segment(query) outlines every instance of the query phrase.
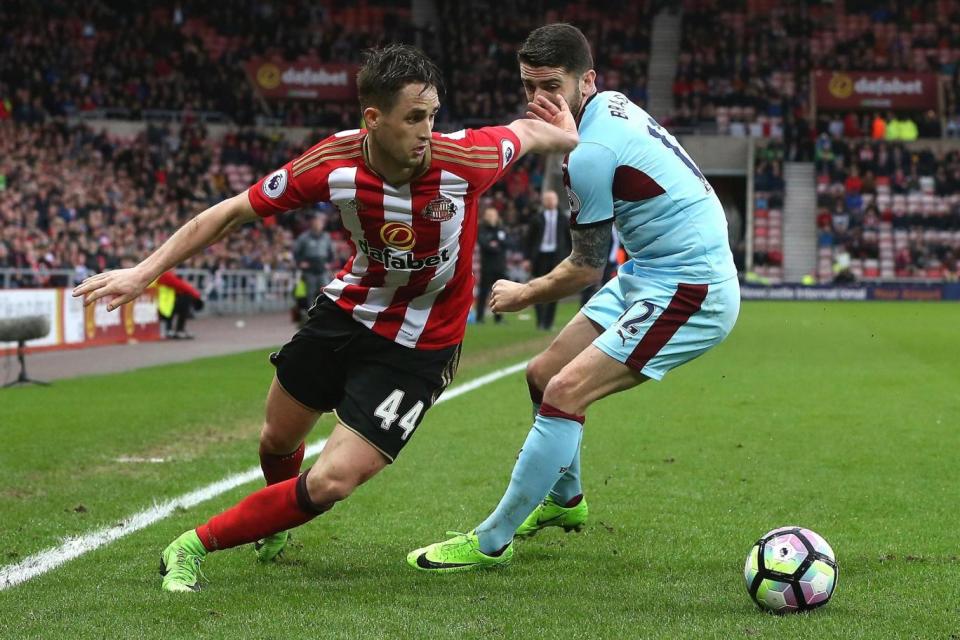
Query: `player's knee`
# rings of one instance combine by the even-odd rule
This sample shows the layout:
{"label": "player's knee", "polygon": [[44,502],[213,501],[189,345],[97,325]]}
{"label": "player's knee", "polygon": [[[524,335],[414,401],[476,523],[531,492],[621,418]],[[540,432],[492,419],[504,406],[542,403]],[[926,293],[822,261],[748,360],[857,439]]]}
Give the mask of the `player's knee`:
{"label": "player's knee", "polygon": [[300,442],[293,438],[275,425],[265,422],[261,430],[260,437],[260,450],[266,453],[280,455],[288,453],[294,450],[299,446]]}
{"label": "player's knee", "polygon": [[543,392],[549,380],[549,376],[541,354],[527,364],[526,373],[526,378],[531,399],[534,403],[539,404],[543,402]]}
{"label": "player's knee", "polygon": [[579,384],[577,380],[562,371],[549,380],[544,391],[543,402],[553,407],[572,414],[582,414],[584,410],[581,406]]}
{"label": "player's knee", "polygon": [[308,473],[307,482],[308,493],[312,502],[318,506],[330,507],[335,503],[343,500],[351,495],[358,483],[348,477],[336,474],[322,473]]}

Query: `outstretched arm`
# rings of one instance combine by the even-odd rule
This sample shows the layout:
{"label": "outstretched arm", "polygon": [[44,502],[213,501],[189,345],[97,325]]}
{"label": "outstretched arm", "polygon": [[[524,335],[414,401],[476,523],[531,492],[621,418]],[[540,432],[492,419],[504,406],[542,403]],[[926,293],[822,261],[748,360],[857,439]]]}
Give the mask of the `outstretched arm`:
{"label": "outstretched arm", "polygon": [[107,311],[111,311],[137,298],[150,283],[163,273],[223,238],[234,229],[257,218],[246,192],[242,192],[207,209],[188,222],[175,233],[152,254],[135,267],[105,272],[86,279],[72,291],[74,297],[83,296],[85,307],[102,298],[108,299]]}
{"label": "outstretched arm", "polygon": [[534,101],[528,104],[527,119],[516,120],[507,126],[518,136],[521,144],[520,155],[528,153],[569,153],[577,146],[579,139],[575,120],[562,96],[556,95],[549,98],[539,95]]}
{"label": "outstretched arm", "polygon": [[547,274],[523,284],[505,280],[498,280],[492,288],[491,309],[496,312],[518,311],[530,305],[555,301],[571,295],[600,280],[608,260],[610,246],[612,221],[582,228],[571,228],[572,248],[571,254]]}

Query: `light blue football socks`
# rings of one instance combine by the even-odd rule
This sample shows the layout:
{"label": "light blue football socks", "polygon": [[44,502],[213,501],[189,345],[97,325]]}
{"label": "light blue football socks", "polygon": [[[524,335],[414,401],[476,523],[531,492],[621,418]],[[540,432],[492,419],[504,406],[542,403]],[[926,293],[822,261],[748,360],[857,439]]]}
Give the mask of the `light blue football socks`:
{"label": "light blue football socks", "polygon": [[574,458],[566,472],[557,481],[549,493],[557,504],[564,505],[583,493],[581,484],[580,473],[580,445],[578,445]]}
{"label": "light blue football socks", "polygon": [[[481,550],[485,555],[497,552],[510,542],[517,528],[543,499],[560,478],[566,474],[577,455],[582,434],[582,417],[566,414],[546,405],[542,405],[515,464],[507,490],[493,513],[476,528]],[[579,486],[579,470],[575,479]]]}
{"label": "light blue football socks", "polygon": [[[559,479],[549,493],[552,498],[560,505],[565,505],[571,500],[582,494],[582,487],[580,477],[580,446],[578,446],[576,454],[566,473]],[[532,402],[534,420],[539,413],[541,403],[534,400]],[[533,396],[533,388],[531,385],[531,396]]]}

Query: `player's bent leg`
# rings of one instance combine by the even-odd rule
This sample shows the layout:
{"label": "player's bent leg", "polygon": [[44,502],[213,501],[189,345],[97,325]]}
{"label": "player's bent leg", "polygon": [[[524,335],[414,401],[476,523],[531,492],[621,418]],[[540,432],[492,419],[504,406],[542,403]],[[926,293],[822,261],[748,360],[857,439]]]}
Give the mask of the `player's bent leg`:
{"label": "player's bent leg", "polygon": [[549,381],[544,393],[544,405],[548,405],[564,413],[581,416],[592,403],[614,393],[635,387],[650,378],[608,355],[594,345],[590,345]]}
{"label": "player's bent leg", "polygon": [[232,507],[216,515],[195,529],[186,532],[173,541],[161,554],[161,573],[164,577],[162,587],[165,591],[195,591],[199,589],[199,566],[209,552],[228,549],[267,538],[271,535],[297,527],[320,515],[324,510],[311,502],[306,491],[306,473],[298,477],[268,486],[251,494]]}
{"label": "player's bent leg", "polygon": [[[323,511],[329,510],[337,502],[347,498],[358,486],[380,471],[387,462],[383,455],[364,440],[338,423],[329,437],[319,458],[307,473],[306,482],[307,493],[311,502]],[[281,555],[290,537],[290,531],[282,531],[255,542],[255,551],[260,562],[270,562]]]}
{"label": "player's bent leg", "polygon": [[513,556],[513,540],[516,530],[564,473],[574,457],[580,442],[582,421],[581,416],[560,415],[545,404],[539,412],[518,456],[507,489],[495,510],[473,531],[417,550],[408,555],[408,563],[418,569],[434,571],[463,570],[492,567],[508,563]]}
{"label": "player's bent leg", "polygon": [[306,488],[311,502],[319,508],[326,510],[332,507],[336,502],[346,499],[355,489],[375,475],[390,462],[380,451],[359,435],[339,422],[329,437],[317,461],[306,474]]}
{"label": "player's bent leg", "polygon": [[408,554],[407,562],[416,569],[440,572],[487,568],[508,563],[513,555],[513,540],[516,530],[568,468],[578,449],[582,432],[583,417],[563,414],[545,404],[541,408],[519,454],[506,491],[493,513],[472,531],[466,534],[458,534],[454,538],[418,549]]}
{"label": "player's bent leg", "polygon": [[[640,384],[647,378],[641,374],[637,374],[593,346],[589,346],[553,376],[547,386],[541,411],[555,419],[550,424],[565,425],[567,421],[583,415],[590,404],[605,395]],[[548,527],[559,527],[568,532],[582,530],[588,519],[589,509],[581,488],[579,478],[579,446],[576,455],[570,466],[554,485],[544,500],[532,510],[516,529],[514,535],[518,537],[529,537]]]}
{"label": "player's bent leg", "polygon": [[314,305],[304,326],[278,351],[270,355],[270,362],[275,368],[275,375],[267,396],[266,413],[260,439],[261,462],[267,485],[297,476],[303,456],[301,446],[321,413],[333,410],[342,399],[346,371],[336,356],[336,350],[353,332],[358,331],[356,324],[329,300],[325,299]]}
{"label": "player's bent leg", "polygon": [[[557,389],[555,382],[573,363],[570,364],[548,383],[544,401],[517,459],[507,490],[493,513],[472,531],[413,551],[406,557],[409,565],[420,570],[438,572],[462,571],[500,566],[509,563],[513,555],[513,539],[517,530],[569,467],[578,450],[582,433],[583,416],[563,411],[550,405],[551,389]],[[574,359],[574,363],[584,359],[584,353]]]}
{"label": "player's bent leg", "polygon": [[208,553],[250,543],[302,525],[328,510],[337,502],[346,498],[361,484],[377,473],[389,462],[378,450],[342,425],[336,426],[315,466],[300,476],[269,486],[252,494],[233,507],[217,515],[196,529],[184,533],[166,548],[161,556],[162,589],[169,591],[195,591],[199,589],[200,565]]}
{"label": "player's bent leg", "polygon": [[[607,328],[594,342],[551,378],[546,387],[542,405],[514,468],[509,487],[494,512],[475,529],[476,540],[462,536],[418,550],[407,557],[411,563],[422,556],[428,561],[447,549],[447,556],[465,558],[471,567],[486,566],[480,554],[490,557],[512,552],[512,537],[540,499],[559,478],[578,446],[583,413],[593,402],[611,394],[634,387],[651,378],[660,379],[669,370],[699,356],[723,340],[733,326],[739,305],[739,292],[732,281],[715,285],[685,285],[662,287],[648,300],[641,298],[608,322],[610,311],[616,308],[616,287],[607,286],[594,298],[607,301],[593,309],[584,308],[585,315]],[[417,568],[430,569],[429,562]]]}
{"label": "player's bent leg", "polygon": [[531,397],[537,389],[541,395],[550,379],[598,337],[603,332],[602,328],[579,312],[574,317],[561,331],[546,350],[534,357],[527,366],[526,372],[527,382],[531,389]]}
{"label": "player's bent leg", "polygon": [[[534,404],[534,416],[535,420],[543,398],[543,392],[550,379],[604,332],[604,328],[616,323],[629,305],[624,296],[618,279],[612,279],[597,291],[564,329],[548,350],[534,361],[528,369],[528,384]],[[587,517],[587,507],[583,492],[581,477],[581,449],[578,445],[576,453],[567,470],[556,482],[545,499],[520,526],[516,533],[522,537],[532,535],[546,526],[561,526],[567,531],[580,531],[585,524]]]}
{"label": "player's bent leg", "polygon": [[[266,484],[271,485],[298,476],[304,455],[306,438],[316,422],[320,413],[300,403],[285,391],[275,376],[267,396],[264,424],[260,434],[259,457]],[[280,557],[285,549],[290,537],[289,531],[282,531],[257,541],[253,547],[259,562],[270,562]]]}
{"label": "player's bent leg", "polygon": [[[528,537],[549,526],[561,526],[566,531],[581,531],[587,520],[587,504],[582,495],[580,453],[579,448],[566,471],[556,483],[542,504],[537,507],[516,531],[517,537]],[[538,414],[543,398],[543,392],[552,377],[556,374],[599,336],[603,329],[597,322],[578,312],[562,330],[547,349],[532,360],[527,368],[527,381],[533,403],[533,415]]]}
{"label": "player's bent leg", "polygon": [[[260,455],[285,456],[289,455],[303,443],[315,424],[321,413],[300,403],[285,391],[274,376],[267,398],[264,423],[260,435]],[[271,484],[271,479],[267,477],[267,483]]]}
{"label": "player's bent leg", "polygon": [[[739,292],[736,279],[713,285],[680,285],[672,287],[650,286],[648,296],[624,309],[597,339],[550,380],[545,391],[545,405],[561,412],[582,415],[590,404],[603,397],[635,386],[651,378],[660,379],[670,370],[700,356],[723,340],[733,327],[739,308]],[[580,522],[579,509],[586,517],[586,506],[582,495],[577,495],[579,484],[569,470],[554,487],[550,494],[518,528],[516,535],[529,536],[548,526],[562,526],[568,531]],[[608,309],[616,311],[619,300],[614,287],[608,286],[594,298],[585,310],[593,319],[609,317]]]}

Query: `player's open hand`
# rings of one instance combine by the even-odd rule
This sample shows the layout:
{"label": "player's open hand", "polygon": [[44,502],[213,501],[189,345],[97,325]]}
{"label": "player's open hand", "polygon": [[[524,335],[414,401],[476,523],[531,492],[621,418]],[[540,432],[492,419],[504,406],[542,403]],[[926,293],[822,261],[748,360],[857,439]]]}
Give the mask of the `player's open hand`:
{"label": "player's open hand", "polygon": [[149,283],[135,266],[134,268],[115,270],[98,274],[85,279],[81,284],[74,288],[72,295],[76,297],[83,296],[83,303],[86,307],[104,297],[107,301],[107,311],[112,311],[122,305],[132,301],[138,297]]}
{"label": "player's open hand", "polygon": [[569,133],[577,135],[577,128],[575,119],[562,95],[558,94],[547,96],[539,93],[532,102],[528,103],[526,114],[528,118],[539,120],[558,127]]}
{"label": "player's open hand", "polygon": [[497,313],[517,311],[521,310],[527,307],[524,297],[525,284],[515,282],[507,280],[499,280],[493,284],[490,300],[490,307],[492,311]]}

